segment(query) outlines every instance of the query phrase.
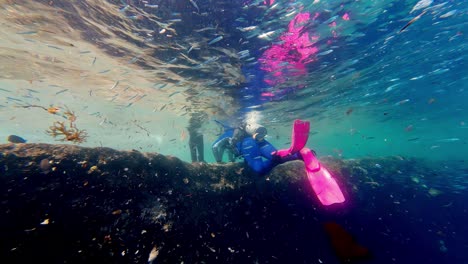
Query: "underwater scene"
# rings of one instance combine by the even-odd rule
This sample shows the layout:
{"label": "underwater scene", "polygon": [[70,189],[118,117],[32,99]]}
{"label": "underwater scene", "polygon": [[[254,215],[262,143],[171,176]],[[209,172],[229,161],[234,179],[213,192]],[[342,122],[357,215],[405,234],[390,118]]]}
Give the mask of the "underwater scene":
{"label": "underwater scene", "polygon": [[0,233],[0,255],[3,263],[28,263],[42,261],[56,263],[468,263],[468,158],[468,73],[467,62],[468,1],[440,0],[389,1],[281,0],[0,0]]}

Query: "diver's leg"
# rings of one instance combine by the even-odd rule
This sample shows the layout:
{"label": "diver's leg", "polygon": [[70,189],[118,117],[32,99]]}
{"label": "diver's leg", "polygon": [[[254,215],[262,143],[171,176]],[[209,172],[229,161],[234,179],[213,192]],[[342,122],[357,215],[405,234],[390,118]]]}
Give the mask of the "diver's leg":
{"label": "diver's leg", "polygon": [[301,159],[299,152],[294,153],[290,153],[284,156],[276,155],[276,149],[272,144],[265,140],[260,145],[260,149],[262,156],[266,158],[267,159],[271,160],[276,164],[280,164],[289,161]]}
{"label": "diver's leg", "polygon": [[232,149],[230,149],[232,148],[228,149],[227,154],[228,154],[228,158],[230,162],[234,162],[235,161],[235,157]]}
{"label": "diver's leg", "polygon": [[220,150],[218,144],[220,142],[218,142],[212,145],[212,152],[216,162],[220,163],[221,161],[222,163],[222,153],[220,153]]}
{"label": "diver's leg", "polygon": [[222,162],[222,158],[224,153],[224,150],[229,146],[229,142],[230,138],[228,137],[226,137],[222,139],[217,141],[214,145],[213,143],[212,149],[216,162]]}
{"label": "diver's leg", "polygon": [[222,149],[221,147],[224,143],[225,145],[227,141],[228,145],[233,134],[233,130],[227,130],[229,131],[225,131],[222,135],[219,136],[217,140],[213,142],[212,147],[212,151],[215,158],[216,162],[222,162],[223,153],[224,151],[224,146]]}
{"label": "diver's leg", "polygon": [[270,143],[266,140],[262,140],[264,141],[258,143],[260,154],[267,159],[271,160],[272,158],[272,153],[277,151],[277,149]]}
{"label": "diver's leg", "polygon": [[198,160],[197,157],[196,143],[195,145],[194,140],[191,135],[189,139],[189,146],[191,157],[192,162],[196,162]]}
{"label": "diver's leg", "polygon": [[205,162],[204,157],[204,141],[203,134],[198,134],[196,137],[196,148],[198,156],[198,162]]}
{"label": "diver's leg", "polygon": [[[271,159],[264,160],[260,147],[257,143],[255,139],[250,137],[244,139],[241,146],[241,153],[249,167],[259,174],[263,174],[268,173],[272,169],[274,165]],[[271,157],[271,152],[270,155]]]}

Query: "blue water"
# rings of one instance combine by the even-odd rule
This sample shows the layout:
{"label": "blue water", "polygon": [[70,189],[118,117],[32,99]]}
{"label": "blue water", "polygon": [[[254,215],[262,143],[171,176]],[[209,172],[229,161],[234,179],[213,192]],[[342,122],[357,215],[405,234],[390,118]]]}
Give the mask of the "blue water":
{"label": "blue water", "polygon": [[[436,263],[468,263],[466,252],[466,227],[458,231],[466,220],[466,196],[450,194],[466,190],[468,109],[467,32],[468,1],[272,1],[253,1],[109,0],[72,3],[65,1],[41,1],[2,4],[2,52],[0,56],[0,105],[1,135],[17,134],[33,142],[55,143],[55,139],[43,133],[57,118],[39,107],[58,106],[76,111],[79,125],[91,134],[85,146],[106,146],[126,150],[156,151],[190,161],[186,128],[191,117],[202,114],[196,128],[204,137],[205,161],[212,162],[211,144],[221,132],[214,119],[233,126],[251,117],[269,129],[268,140],[279,149],[289,147],[292,120],[299,118],[311,121],[311,133],[308,145],[320,155],[348,159],[368,157],[414,157],[425,160],[444,170],[444,181],[437,180],[429,174],[424,176],[426,189],[413,192],[417,198],[386,220],[369,220],[373,216],[361,211],[349,214],[349,226],[374,226],[381,233],[386,229],[393,242],[399,245],[388,249],[391,255],[379,250],[374,263],[412,263],[422,258],[428,263],[433,255]],[[299,13],[308,13],[314,18],[297,25],[304,27],[300,35],[309,34],[309,48],[316,48],[299,66],[293,61],[282,61],[280,67],[269,73],[262,66],[262,56],[275,45],[283,45],[290,21]],[[399,184],[390,184],[370,198],[369,212],[384,215],[388,214],[386,200],[390,194],[401,193]],[[384,248],[371,230],[350,230],[358,233],[362,243]],[[451,198],[435,204],[426,192],[432,186]],[[418,247],[393,255],[401,245],[409,245],[418,240]],[[300,51],[291,48],[288,56],[299,56]],[[456,170],[446,166],[446,162],[456,162]],[[415,175],[397,175],[407,179]]]}

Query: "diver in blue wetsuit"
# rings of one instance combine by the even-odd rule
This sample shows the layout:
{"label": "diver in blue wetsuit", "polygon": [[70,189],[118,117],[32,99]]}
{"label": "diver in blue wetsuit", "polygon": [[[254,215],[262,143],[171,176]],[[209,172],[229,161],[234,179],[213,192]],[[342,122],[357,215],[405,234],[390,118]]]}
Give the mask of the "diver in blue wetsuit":
{"label": "diver in blue wetsuit", "polygon": [[[275,166],[286,161],[300,158],[299,153],[292,154],[285,157],[275,155],[277,149],[265,139],[267,132],[266,128],[252,121],[252,123],[246,122],[235,128],[226,126],[219,122],[224,128],[224,133],[212,144],[212,151],[217,162],[222,162],[223,155],[226,151],[229,157],[229,161],[233,162],[238,157],[243,157],[246,164],[254,171],[260,174],[266,174]],[[268,88],[264,81],[264,73],[260,68],[259,63],[252,66],[243,65],[242,70],[245,80],[243,87],[237,90],[240,108],[239,113],[233,116],[244,116],[243,120],[252,120],[248,117],[254,107],[260,106],[266,101],[262,95],[263,91]]]}
{"label": "diver in blue wetsuit", "polygon": [[235,129],[227,126],[217,121],[219,124],[223,126],[224,131],[212,145],[212,149],[216,162],[221,163],[222,161],[223,155],[225,151],[227,152],[229,161],[234,163],[235,159],[235,152],[233,147],[231,147],[232,140],[234,132]]}
{"label": "diver in blue wetsuit", "polygon": [[246,134],[236,147],[244,159],[245,162],[251,169],[260,174],[264,174],[269,172],[273,167],[279,164],[279,160],[273,157],[273,153],[276,152],[276,148],[264,138],[267,134],[267,131],[265,127],[256,124],[254,125],[247,125],[244,130]]}
{"label": "diver in blue wetsuit", "polygon": [[236,157],[243,157],[246,164],[254,171],[260,174],[266,174],[275,166],[290,160],[300,159],[299,153],[285,157],[280,157],[275,154],[277,150],[274,146],[265,139],[267,132],[266,128],[257,124],[243,124],[236,128],[229,128],[225,127],[225,132],[214,142],[212,147],[213,153],[217,162],[222,162],[222,156],[226,150],[230,161],[233,162]]}

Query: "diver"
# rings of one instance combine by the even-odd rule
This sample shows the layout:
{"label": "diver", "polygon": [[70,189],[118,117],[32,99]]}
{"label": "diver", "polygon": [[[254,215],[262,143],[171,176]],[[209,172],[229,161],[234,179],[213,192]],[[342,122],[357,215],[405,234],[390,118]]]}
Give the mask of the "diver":
{"label": "diver", "polygon": [[218,138],[213,145],[213,153],[217,161],[220,162],[224,151],[226,150],[236,157],[243,157],[245,162],[250,169],[261,175],[268,174],[275,166],[285,162],[295,160],[303,160],[307,177],[315,193],[320,201],[324,205],[330,205],[336,203],[341,203],[346,200],[339,186],[334,178],[330,173],[319,161],[314,151],[306,147],[310,130],[310,122],[297,119],[293,123],[291,139],[291,146],[287,149],[278,150],[264,138],[267,134],[266,128],[258,124],[244,124],[234,129],[229,129]]}
{"label": "diver", "polygon": [[223,127],[223,132],[218,138],[218,139],[213,142],[212,146],[212,150],[214,158],[217,163],[223,163],[222,159],[225,152],[226,152],[228,156],[228,160],[231,162],[235,162],[235,158],[239,155],[235,155],[236,151],[235,150],[232,146],[232,140],[234,133],[237,130],[226,125],[216,120],[215,121]]}
{"label": "diver", "polygon": [[204,157],[204,139],[203,135],[200,130],[203,123],[207,118],[207,114],[202,112],[198,112],[192,114],[190,118],[188,127],[187,128],[189,135],[189,146],[191,157],[192,162],[205,162]]}
{"label": "diver", "polygon": [[285,156],[277,155],[277,149],[269,142],[265,138],[267,135],[267,130],[264,126],[254,123],[242,123],[239,127],[233,128],[226,126],[217,121],[217,122],[223,126],[225,132],[212,144],[212,149],[215,159],[218,163],[222,162],[224,152],[227,152],[229,161],[234,162],[236,158],[242,157],[249,168],[262,175],[267,173],[275,166],[284,162],[301,158],[299,152],[294,153]]}

